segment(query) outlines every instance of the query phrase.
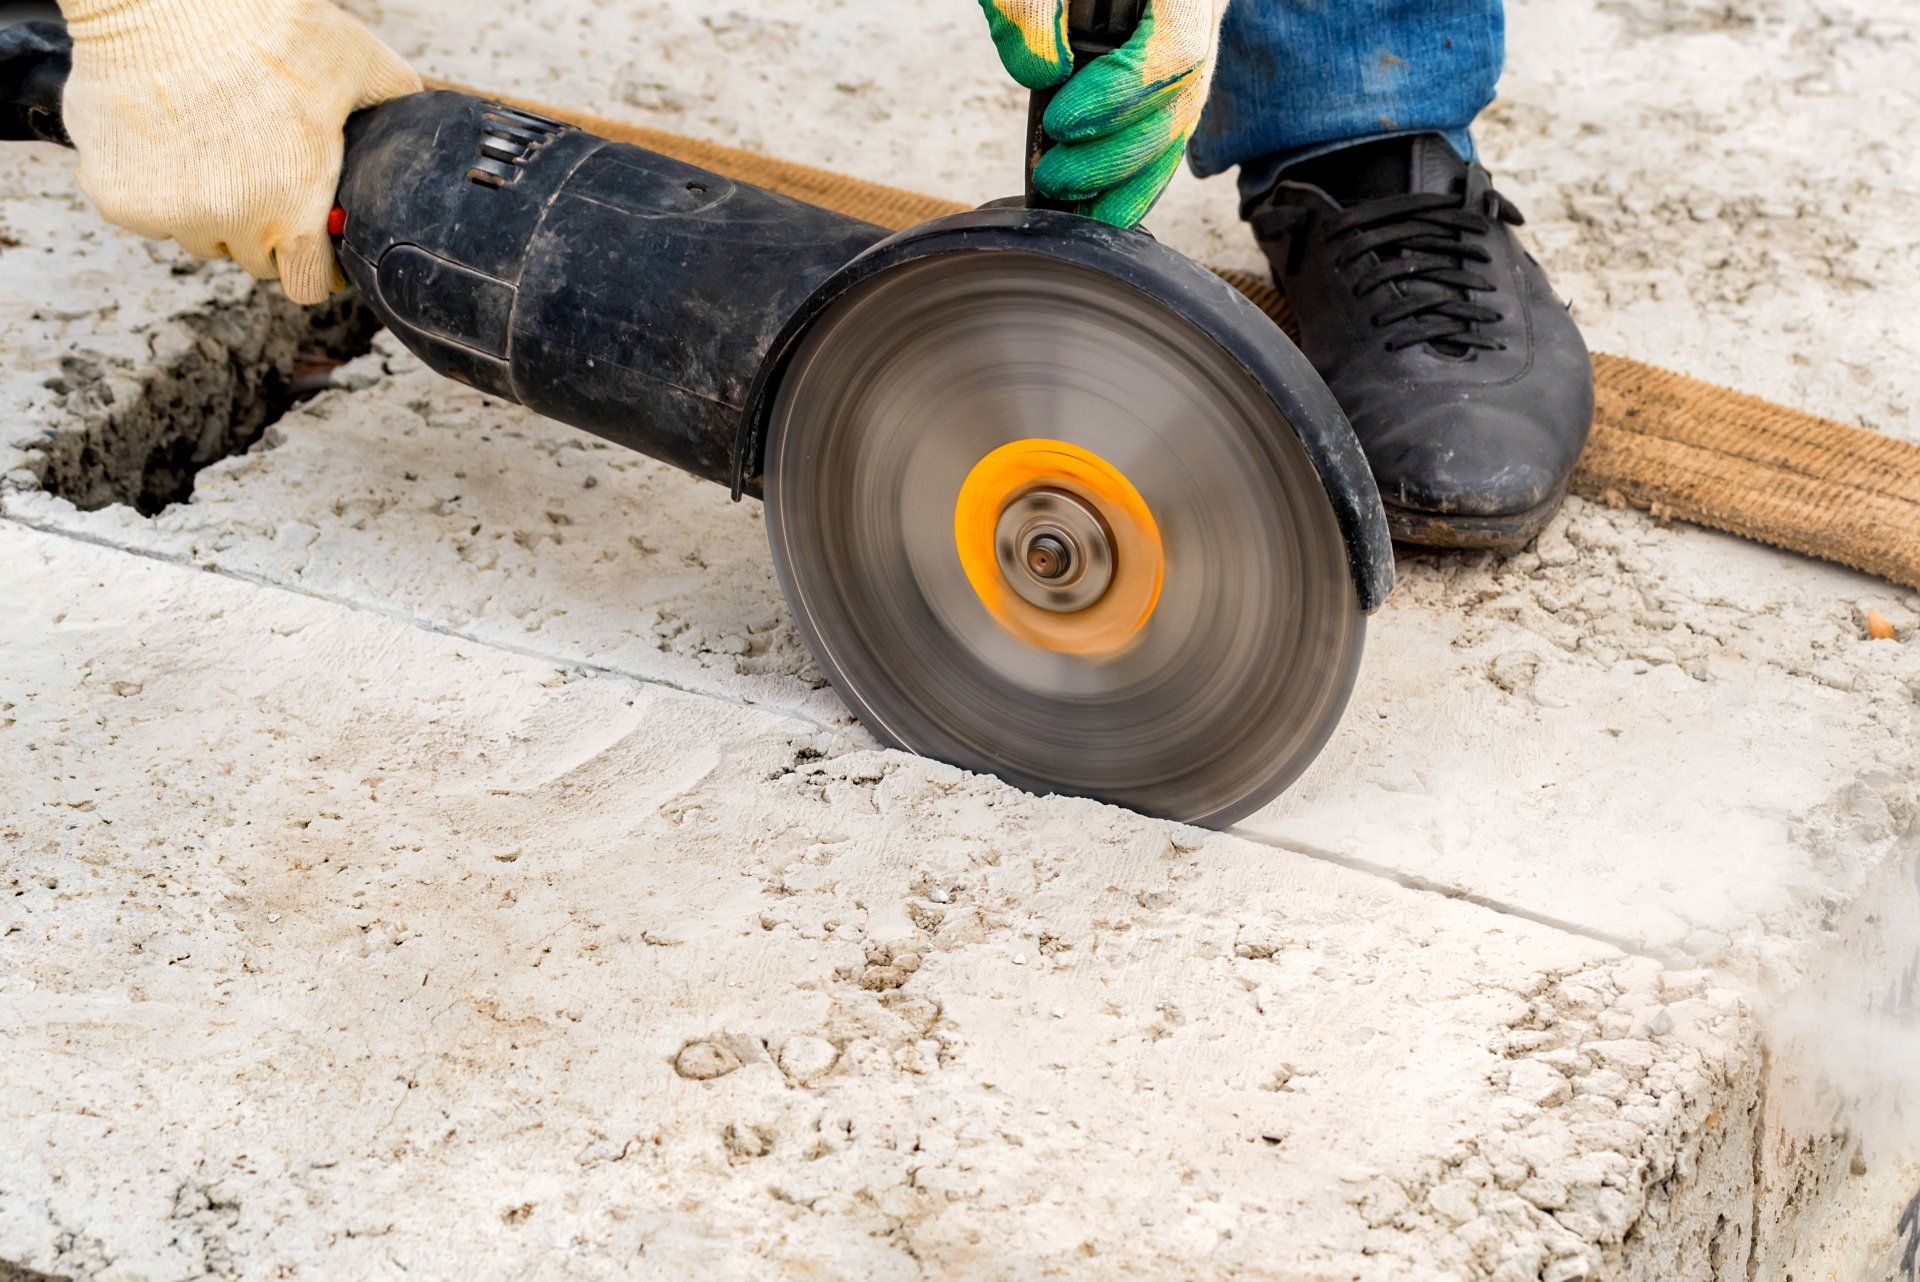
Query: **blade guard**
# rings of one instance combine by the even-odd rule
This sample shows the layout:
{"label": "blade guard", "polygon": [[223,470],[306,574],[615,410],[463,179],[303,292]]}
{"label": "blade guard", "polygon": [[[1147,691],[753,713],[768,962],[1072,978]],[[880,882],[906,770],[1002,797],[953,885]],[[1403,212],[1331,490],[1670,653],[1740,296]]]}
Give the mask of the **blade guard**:
{"label": "blade guard", "polygon": [[1279,423],[1291,431],[1318,474],[1341,531],[1360,609],[1371,614],[1385,601],[1395,581],[1392,545],[1379,492],[1350,424],[1319,375],[1290,339],[1260,310],[1218,276],[1148,236],[1068,213],[997,206],[944,217],[888,238],[866,250],[809,296],[778,335],[746,400],[734,484],[735,494],[758,493],[770,412],[790,358],[808,329],[849,289],[880,274],[933,255],[975,252],[1016,252],[1079,265],[1125,283],[1177,313],[1229,354],[1270,397]]}

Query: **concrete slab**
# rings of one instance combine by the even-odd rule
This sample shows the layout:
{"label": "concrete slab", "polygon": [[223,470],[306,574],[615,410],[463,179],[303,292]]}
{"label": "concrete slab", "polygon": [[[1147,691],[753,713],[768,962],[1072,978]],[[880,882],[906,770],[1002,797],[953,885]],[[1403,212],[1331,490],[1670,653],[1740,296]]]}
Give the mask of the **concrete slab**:
{"label": "concrete slab", "polygon": [[[1855,578],[1698,532],[1663,531],[1638,517],[1579,504],[1539,548],[1510,563],[1408,563],[1408,586],[1380,619],[1354,716],[1296,793],[1242,829],[1266,842],[1473,899],[1688,967],[1708,964],[1772,997],[1795,994],[1810,1034],[1778,1047],[1787,1077],[1848,1081],[1770,1119],[1778,1129],[1760,1166],[1768,1219],[1784,1238],[1802,1210],[1851,1185],[1846,1169],[1863,1141],[1884,1164],[1911,1140],[1910,1128],[1857,1112],[1857,1094],[1906,1088],[1908,1060],[1879,1054],[1869,1083],[1826,1033],[1920,956],[1912,798],[1914,647],[1857,638],[1855,612],[1863,600],[1907,621],[1907,597]],[[822,748],[836,755],[867,741],[825,693],[787,623],[767,569],[757,510],[727,504],[724,493],[435,381],[402,356],[370,356],[348,376],[360,390],[327,394],[279,423],[272,447],[203,473],[193,501],[146,521],[122,507],[81,515],[31,493],[9,500],[16,516],[538,655],[778,708],[810,727],[834,727]]]}
{"label": "concrete slab", "polygon": [[2,529],[0,775],[9,781],[7,896],[0,906],[0,1260],[60,1276],[675,1276],[804,1270],[831,1277],[953,1276],[1644,1277],[1734,1275],[1748,1258],[1760,1068],[1754,1027],[1734,993],[1606,946],[1224,836],[1211,837],[1082,802],[1038,799],[932,764],[875,751],[819,760],[806,730],[775,714],[552,665],[349,608],[38,534]]}

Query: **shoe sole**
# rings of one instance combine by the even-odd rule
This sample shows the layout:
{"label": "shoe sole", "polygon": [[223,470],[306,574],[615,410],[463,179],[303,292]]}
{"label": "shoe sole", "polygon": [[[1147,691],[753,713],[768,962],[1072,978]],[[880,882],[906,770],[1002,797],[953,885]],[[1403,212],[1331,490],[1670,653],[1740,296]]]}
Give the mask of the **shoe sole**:
{"label": "shoe sole", "polygon": [[1546,501],[1524,512],[1491,516],[1457,516],[1400,508],[1384,502],[1391,536],[1395,542],[1430,548],[1488,551],[1517,551],[1533,541],[1563,505],[1567,491],[1564,485]]}

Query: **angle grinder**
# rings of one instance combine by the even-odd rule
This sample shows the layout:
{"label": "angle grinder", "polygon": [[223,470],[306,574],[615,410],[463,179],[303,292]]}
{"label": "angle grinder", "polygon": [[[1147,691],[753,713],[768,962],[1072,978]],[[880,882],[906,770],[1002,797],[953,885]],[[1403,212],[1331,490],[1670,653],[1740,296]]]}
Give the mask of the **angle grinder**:
{"label": "angle grinder", "polygon": [[[1272,321],[1218,277],[1147,235],[1046,206],[1031,190],[1031,167],[1044,147],[1044,99],[1033,106],[1027,195],[895,233],[496,101],[438,90],[391,101],[351,117],[333,230],[342,269],[393,333],[436,372],[765,501],[773,564],[801,635],[850,709],[884,743],[999,776],[1029,790],[1087,795],[1164,817],[1223,826],[1277,797],[1324,747],[1352,693],[1368,616],[1392,586],[1391,550],[1380,499],[1350,427],[1318,375]],[[70,47],[56,22],[0,28],[0,137],[67,142],[59,112]],[[1079,61],[1121,45],[1139,19],[1140,0],[1074,0],[1070,28]]]}

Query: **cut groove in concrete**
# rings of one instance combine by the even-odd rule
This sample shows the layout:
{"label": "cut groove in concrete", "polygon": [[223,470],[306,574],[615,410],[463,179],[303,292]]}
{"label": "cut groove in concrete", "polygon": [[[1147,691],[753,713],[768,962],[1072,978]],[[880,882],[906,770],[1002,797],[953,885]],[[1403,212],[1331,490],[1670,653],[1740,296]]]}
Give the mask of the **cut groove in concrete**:
{"label": "cut groove in concrete", "polygon": [[724,705],[754,709],[791,720],[822,735],[847,733],[846,727],[831,725],[798,708],[772,701],[740,697],[611,664],[554,653],[529,646],[517,645],[354,597],[327,592],[265,576],[155,550],[119,540],[13,515],[0,514],[0,528],[9,525],[85,545],[327,604],[513,656],[550,664],[558,670],[589,676],[631,681]]}
{"label": "cut groove in concrete", "polygon": [[42,444],[36,470],[42,488],[86,511],[123,503],[149,517],[191,496],[198,473],[210,464],[245,453],[294,405],[328,387],[333,368],[368,351],[379,326],[370,309],[350,294],[313,310],[297,307],[274,290],[255,290],[244,302],[220,305],[180,319],[195,337],[176,360],[153,368],[130,400],[114,392],[101,366],[83,356],[67,355],[43,384],[66,400],[70,421]]}
{"label": "cut groove in concrete", "polygon": [[1470,904],[1485,910],[1607,945],[1628,954],[1643,957],[1669,968],[1692,969],[1698,963],[1675,950],[1648,946],[1618,933],[1592,928],[1567,917],[1536,911],[1493,896],[1484,895],[1450,883],[1398,870],[1379,862],[1304,843],[1286,841],[1270,835],[1240,827],[1228,830],[1238,838],[1391,882],[1409,890]]}

